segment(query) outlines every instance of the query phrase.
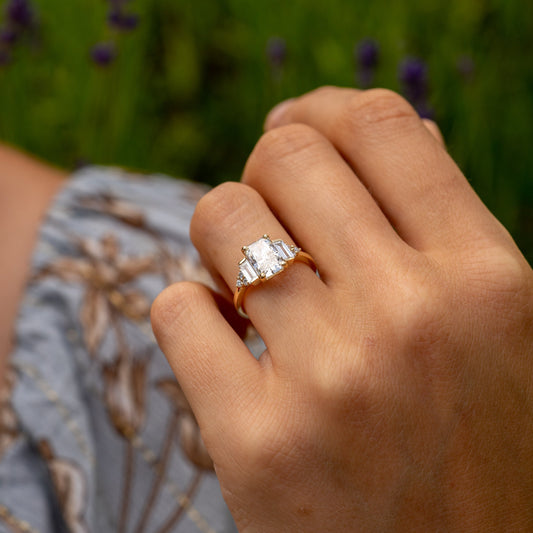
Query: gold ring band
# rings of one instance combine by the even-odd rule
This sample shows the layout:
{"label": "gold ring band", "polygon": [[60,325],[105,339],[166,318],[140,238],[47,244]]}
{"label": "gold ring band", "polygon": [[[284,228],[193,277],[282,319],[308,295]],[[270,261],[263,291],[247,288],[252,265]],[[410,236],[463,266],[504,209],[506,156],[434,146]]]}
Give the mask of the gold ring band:
{"label": "gold ring band", "polygon": [[234,306],[241,317],[248,318],[243,308],[244,297],[250,287],[258,285],[266,281],[285,270],[289,265],[295,262],[303,262],[309,266],[319,275],[316,264],[312,256],[293,245],[288,245],[281,240],[272,241],[268,235],[263,235],[263,237],[251,244],[242,248],[245,258],[239,262],[239,269],[234,296]]}

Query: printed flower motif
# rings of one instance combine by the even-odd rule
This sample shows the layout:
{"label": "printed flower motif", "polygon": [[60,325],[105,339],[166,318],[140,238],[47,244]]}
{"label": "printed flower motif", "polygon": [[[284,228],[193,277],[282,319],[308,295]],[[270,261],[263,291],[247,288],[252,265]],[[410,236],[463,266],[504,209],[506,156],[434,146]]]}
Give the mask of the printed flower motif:
{"label": "printed flower motif", "polygon": [[192,257],[189,252],[182,255],[173,256],[167,251],[163,251],[161,259],[161,267],[167,284],[171,284],[180,281],[192,281],[204,284],[209,287],[214,288],[214,282],[211,276],[205,267],[196,259]]}
{"label": "printed flower motif", "polygon": [[147,361],[138,361],[122,354],[114,363],[103,366],[102,373],[104,384],[104,400],[112,423],[117,432],[126,439],[130,439],[140,431],[145,421],[146,409],[146,385]]}
{"label": "printed flower motif", "polygon": [[85,197],[80,200],[82,204],[85,208],[103,212],[114,217],[121,222],[129,226],[146,229],[146,223],[144,214],[134,206],[127,202],[109,195],[104,194],[96,196],[89,196]]}
{"label": "printed flower motif", "polygon": [[75,533],[88,533],[88,529],[83,516],[87,500],[86,489],[86,481],[82,471],[77,465],[70,461],[55,457],[50,445],[47,441],[43,440],[38,445],[39,450],[49,469],[56,496],[64,518],[70,532]]}
{"label": "printed flower motif", "polygon": [[98,240],[84,240],[79,243],[83,258],[63,257],[37,274],[37,278],[48,275],[57,276],[66,282],[83,283],[87,288],[80,312],[80,317],[84,331],[86,345],[91,355],[95,354],[105,334],[110,328],[110,323],[118,316],[123,316],[133,321],[139,321],[149,318],[150,303],[144,294],[138,290],[128,288],[128,285],[141,275],[157,269],[156,257],[126,257],[120,253],[117,238],[113,235],[107,235]]}
{"label": "printed flower motif", "polygon": [[8,366],[5,377],[4,382],[0,387],[0,459],[15,441],[19,434],[19,429],[17,419],[11,403],[11,396],[15,381],[16,374],[12,368]]}
{"label": "printed flower motif", "polygon": [[213,463],[204,444],[197,421],[181,388],[175,379],[169,378],[158,381],[156,386],[170,401],[175,412],[175,416],[179,418],[179,441],[181,448],[188,459],[198,468],[202,470],[213,470]]}

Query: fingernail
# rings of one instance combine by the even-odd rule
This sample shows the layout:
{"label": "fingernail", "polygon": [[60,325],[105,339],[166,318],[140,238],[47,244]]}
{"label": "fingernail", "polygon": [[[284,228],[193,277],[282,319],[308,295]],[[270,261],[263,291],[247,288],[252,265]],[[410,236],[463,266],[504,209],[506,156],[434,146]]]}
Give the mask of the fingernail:
{"label": "fingernail", "polygon": [[265,121],[264,126],[265,131],[273,128],[279,125],[282,118],[285,113],[291,106],[295,99],[296,98],[291,98],[281,102],[274,107],[268,114]]}

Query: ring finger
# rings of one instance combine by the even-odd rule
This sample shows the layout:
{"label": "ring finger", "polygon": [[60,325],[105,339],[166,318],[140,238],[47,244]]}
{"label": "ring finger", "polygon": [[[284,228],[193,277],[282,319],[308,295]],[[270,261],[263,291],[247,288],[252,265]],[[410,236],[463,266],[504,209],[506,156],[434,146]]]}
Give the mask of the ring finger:
{"label": "ring finger", "polygon": [[[266,233],[274,240],[280,239],[289,245],[295,244],[290,235],[274,216],[261,196],[252,188],[243,184],[228,182],[217,187],[204,196],[198,204],[191,222],[191,238],[210,271],[217,272],[232,291],[236,285],[239,261],[244,258],[241,248],[256,241]],[[292,322],[295,316],[307,313],[329,299],[329,289],[316,275],[313,270],[301,262],[295,261],[286,270],[257,286],[248,288],[244,302],[245,310],[270,350],[275,349],[278,343],[295,342],[295,334],[282,326]],[[296,243],[306,251],[305,243]]]}

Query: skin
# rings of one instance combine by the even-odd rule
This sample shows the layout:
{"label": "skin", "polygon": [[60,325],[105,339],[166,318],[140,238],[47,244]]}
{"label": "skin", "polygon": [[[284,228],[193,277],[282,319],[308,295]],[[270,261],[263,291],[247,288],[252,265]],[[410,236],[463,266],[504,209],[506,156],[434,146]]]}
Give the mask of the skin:
{"label": "skin", "polygon": [[0,144],[0,246],[2,253],[0,284],[0,351],[0,387],[2,387],[8,355],[12,349],[13,329],[19,303],[28,277],[31,254],[34,247],[41,220],[52,198],[63,182],[65,175],[62,171],[41,162],[9,147]]}
{"label": "skin", "polygon": [[249,158],[241,183],[225,183],[207,194],[196,207],[190,234],[202,257],[221,284],[222,293],[232,296],[242,247],[265,234],[297,244],[314,257],[321,274],[320,280],[308,266],[296,263],[266,284],[248,291],[244,307],[268,348],[257,362],[221,314],[211,293],[202,285],[181,282],[163,291],[152,308],[152,322],[156,336],[191,404],[213,461],[228,505],[241,532],[526,531],[533,530],[533,272],[508,233],[482,203],[446,151],[435,125],[423,123],[405,100],[390,91],[323,88],[277,107],[266,120],[266,131]]}

